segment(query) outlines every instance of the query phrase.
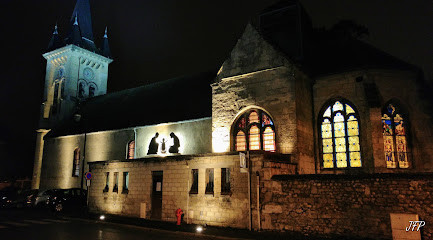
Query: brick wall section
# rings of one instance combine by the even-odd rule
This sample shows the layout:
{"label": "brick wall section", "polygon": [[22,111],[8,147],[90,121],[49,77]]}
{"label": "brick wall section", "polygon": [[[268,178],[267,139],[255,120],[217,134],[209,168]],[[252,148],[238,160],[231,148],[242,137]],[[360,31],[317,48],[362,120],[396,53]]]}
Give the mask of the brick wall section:
{"label": "brick wall section", "polygon": [[262,228],[269,230],[281,230],[301,232],[305,234],[333,234],[351,237],[367,237],[375,239],[392,239],[389,213],[414,213],[419,215],[420,219],[426,221],[426,225],[422,231],[423,239],[433,239],[433,233],[433,198],[431,194],[433,190],[433,174],[380,174],[355,176],[341,175],[307,175],[275,176],[271,186],[262,188]]}

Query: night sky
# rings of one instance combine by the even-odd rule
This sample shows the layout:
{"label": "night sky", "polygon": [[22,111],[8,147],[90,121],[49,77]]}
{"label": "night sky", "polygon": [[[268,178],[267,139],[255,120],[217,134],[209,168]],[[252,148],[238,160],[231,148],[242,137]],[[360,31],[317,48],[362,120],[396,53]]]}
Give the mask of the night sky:
{"label": "night sky", "polygon": [[[108,93],[178,76],[191,74],[219,68],[223,61],[227,58],[249,19],[261,10],[276,1],[250,0],[229,0],[211,1],[197,0],[157,1],[139,0],[123,1],[101,0],[90,0],[95,41],[99,48],[105,26],[108,26],[108,34],[114,62],[109,66]],[[58,23],[60,36],[65,37],[69,30],[68,25],[76,0],[0,0],[0,35],[2,39],[1,50],[3,57],[0,74],[0,100],[2,104],[0,115],[0,177],[20,177],[31,176],[33,166],[35,133],[42,97],[46,63],[42,55],[46,51],[55,23]],[[370,36],[365,40],[375,46],[403,60],[422,68],[431,84],[433,76],[433,2],[429,0],[365,0],[361,1],[327,0],[300,0],[311,17],[315,27],[329,27],[342,19],[350,19],[369,28]]]}

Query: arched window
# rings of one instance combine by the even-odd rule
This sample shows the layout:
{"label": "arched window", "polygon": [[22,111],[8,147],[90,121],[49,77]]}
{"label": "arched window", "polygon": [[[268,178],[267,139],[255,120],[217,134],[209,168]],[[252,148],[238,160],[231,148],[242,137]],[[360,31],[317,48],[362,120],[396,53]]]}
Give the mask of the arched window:
{"label": "arched window", "polygon": [[73,168],[72,175],[73,177],[77,177],[79,176],[80,164],[80,150],[81,149],[77,148],[74,150],[73,161]]}
{"label": "arched window", "polygon": [[319,122],[321,131],[320,132],[321,153],[323,164],[323,168],[339,168],[362,167],[360,148],[358,115],[351,104],[343,100],[336,100],[325,106],[323,111],[321,113]]}
{"label": "arched window", "polygon": [[64,94],[64,85],[63,80],[56,80],[54,84],[53,102],[52,109],[52,114],[55,115],[60,111],[60,109],[62,97]]}
{"label": "arched window", "polygon": [[128,143],[127,159],[134,159],[135,155],[135,141],[133,140]]}
{"label": "arched window", "polygon": [[400,109],[396,105],[392,104],[388,104],[382,111],[382,121],[383,131],[384,149],[385,159],[387,164],[387,168],[408,168],[409,166],[408,158],[407,141],[407,120],[404,116]]}
{"label": "arched window", "polygon": [[270,116],[263,111],[258,109],[252,109],[240,115],[234,126],[233,136],[234,142],[234,149],[237,151],[258,150],[262,150],[275,152],[276,149],[275,144],[275,129],[274,124]]}

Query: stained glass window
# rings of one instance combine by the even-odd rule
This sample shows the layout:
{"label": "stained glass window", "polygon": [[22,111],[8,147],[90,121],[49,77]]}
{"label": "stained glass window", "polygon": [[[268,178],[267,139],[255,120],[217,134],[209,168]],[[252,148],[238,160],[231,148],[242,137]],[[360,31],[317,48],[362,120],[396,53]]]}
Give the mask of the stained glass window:
{"label": "stained glass window", "polygon": [[129,142],[128,145],[127,159],[134,159],[135,155],[134,157],[135,153],[135,141],[133,140]]}
{"label": "stained glass window", "polygon": [[321,151],[323,162],[323,168],[337,168],[360,167],[362,166],[360,149],[359,132],[359,124],[357,114],[353,107],[350,104],[343,100],[339,100],[333,102],[325,107],[321,119],[321,129],[320,133],[321,141]]}
{"label": "stained glass window", "polygon": [[245,133],[243,131],[239,130],[237,135],[236,136],[236,151],[245,151],[246,149],[246,140]]}
{"label": "stained glass window", "polygon": [[236,151],[259,150],[272,151],[273,153],[276,149],[275,136],[275,128],[274,123],[272,119],[268,114],[261,110],[257,109],[253,109],[243,113],[234,124],[234,129],[233,133],[234,141],[234,148]]}
{"label": "stained glass window", "polygon": [[408,168],[409,166],[407,145],[406,122],[403,116],[398,107],[392,104],[388,104],[382,112],[383,139],[384,141],[384,155],[387,166],[387,168]]}
{"label": "stained glass window", "polygon": [[250,128],[249,135],[249,144],[250,150],[260,150],[260,132],[259,128],[255,125],[254,125]]}
{"label": "stained glass window", "polygon": [[72,175],[73,177],[77,177],[79,176],[80,162],[80,150],[81,149],[77,148],[74,150],[73,161],[73,170]]}
{"label": "stained glass window", "polygon": [[263,140],[264,150],[267,151],[275,151],[275,136],[274,132],[271,127],[267,127],[264,132],[263,135]]}
{"label": "stained glass window", "polygon": [[259,117],[256,111],[252,111],[249,116],[249,121],[250,125],[252,123],[259,123]]}

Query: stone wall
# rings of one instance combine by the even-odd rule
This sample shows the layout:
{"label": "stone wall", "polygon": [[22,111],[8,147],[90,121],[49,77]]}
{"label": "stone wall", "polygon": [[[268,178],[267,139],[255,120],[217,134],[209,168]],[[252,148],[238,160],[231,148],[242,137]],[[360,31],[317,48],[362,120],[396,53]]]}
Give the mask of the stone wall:
{"label": "stone wall", "polygon": [[[353,72],[349,73],[333,75],[316,79],[316,82],[313,87],[314,101],[314,112],[316,133],[316,139],[320,139],[319,115],[321,110],[328,101],[337,97],[345,99],[352,103],[355,108],[358,112],[360,118],[359,123],[362,167],[362,171],[369,172],[374,171],[372,146],[371,137],[370,114],[367,100],[364,93],[363,83],[356,81],[357,77],[362,76],[362,72]],[[334,170],[327,169],[323,169],[318,140],[317,140],[316,147],[317,165],[318,173],[335,173]]]}
{"label": "stone wall", "polygon": [[[151,200],[152,190],[152,171],[163,171],[162,198],[162,221],[175,221],[175,210],[180,207],[185,213],[184,220],[190,223],[197,223],[228,227],[249,228],[248,193],[248,174],[240,171],[239,158],[239,153],[213,154],[194,156],[180,156],[158,157],[125,161],[107,161],[90,163],[93,176],[89,192],[89,206],[92,212],[105,213],[136,217],[140,217],[140,207],[142,203],[146,204],[146,218],[150,219],[152,212]],[[257,229],[257,181],[256,172],[259,172],[260,178],[269,183],[272,176],[276,174],[294,174],[296,165],[290,164],[290,156],[257,152],[251,154],[250,158],[252,163],[251,174],[251,195],[253,228]],[[231,190],[230,194],[221,194],[221,168],[230,168],[230,182]],[[205,194],[206,178],[205,172],[208,167],[214,169],[214,194]],[[198,193],[190,193],[192,182],[192,169],[199,169]],[[124,172],[129,172],[129,188],[128,193],[122,193],[123,183],[121,179]],[[118,192],[113,192],[114,179],[113,177],[115,172],[119,173],[119,181]],[[108,192],[104,192],[107,171],[110,175]]]}
{"label": "stone wall", "polygon": [[[65,188],[80,187],[82,174],[80,170],[79,177],[72,177],[73,159],[73,153],[76,148],[80,148],[80,166],[84,157],[84,146],[85,144],[85,158],[86,162],[104,161],[113,160],[124,160],[127,156],[127,145],[131,140],[135,140],[135,158],[139,158],[150,157],[147,154],[149,143],[157,131],[160,135],[157,141],[161,150],[161,142],[163,138],[167,141],[166,147],[167,153],[164,155],[170,155],[167,150],[173,143],[171,142],[170,133],[174,132],[180,141],[179,153],[184,154],[202,154],[211,152],[211,135],[202,133],[210,133],[211,129],[211,118],[203,118],[199,119],[172,123],[161,124],[132,128],[86,133],[86,142],[84,145],[85,134],[49,138],[45,140],[41,172],[41,184],[40,188],[44,189],[53,188]],[[88,171],[86,163],[84,172]]]}
{"label": "stone wall", "polygon": [[314,138],[313,103],[312,83],[311,79],[301,72],[296,70],[295,74],[296,84],[295,82],[296,89],[295,93],[296,99],[296,113],[297,147],[296,156],[300,175],[301,174],[312,174],[316,173],[315,166],[314,144],[315,140]]}
{"label": "stone wall", "polygon": [[433,231],[430,225],[433,221],[433,198],[431,194],[433,190],[433,174],[376,174],[372,175],[307,175],[275,176],[270,187],[261,188],[262,214],[262,228],[268,230],[277,230],[301,232],[305,234],[330,235],[338,235],[352,237],[366,237],[376,239],[392,239],[390,219],[390,213],[411,213],[418,214],[420,219],[425,221],[426,225],[422,230],[423,239],[432,239]]}
{"label": "stone wall", "polygon": [[[217,80],[212,86],[212,138],[213,152],[227,152],[233,150],[233,142],[231,142],[231,127],[237,116],[247,109],[256,107],[263,109],[270,114],[275,124],[276,140],[276,151],[280,153],[292,154],[295,160],[297,153],[297,119],[295,91],[297,90],[296,85],[295,72],[301,75],[285,56],[279,52],[260,35],[254,27],[248,24],[243,34],[232,51],[229,58],[225,61],[218,73]],[[312,109],[310,104],[307,108]]]}
{"label": "stone wall", "polygon": [[[239,155],[235,155],[199,156],[193,157],[189,156],[165,157],[167,158],[158,157],[126,162],[92,163],[91,166],[93,177],[90,189],[89,202],[91,211],[138,217],[140,216],[140,203],[146,203],[146,218],[150,218],[151,214],[152,171],[163,171],[162,198],[162,221],[175,221],[175,212],[177,208],[181,208],[185,214],[184,220],[190,223],[205,223],[213,225],[246,228],[247,224],[247,176],[239,172]],[[113,172],[129,172],[129,191],[126,195],[120,192],[113,192]],[[221,168],[230,168],[231,195],[221,195]],[[214,194],[205,194],[205,174],[206,168],[214,168]],[[198,194],[189,194],[192,182],[192,169],[199,169]],[[106,179],[105,175],[108,171],[110,176],[109,192],[103,193]],[[123,183],[119,182],[119,189],[123,188]]]}
{"label": "stone wall", "polygon": [[[376,172],[431,172],[433,169],[433,118],[422,107],[420,97],[418,93],[416,78],[416,74],[407,71],[385,70],[371,70],[367,71],[356,71],[316,78],[316,82],[313,86],[314,101],[315,133],[316,139],[319,139],[319,132],[320,128],[318,123],[319,113],[326,102],[337,97],[341,97],[351,102],[358,111],[360,117],[359,121],[360,125],[361,156],[363,163],[363,167],[362,171],[371,173]],[[383,138],[382,133],[381,110],[389,100],[394,100],[401,104],[401,107],[405,109],[409,119],[408,138],[409,160],[411,165],[409,169],[387,169],[384,154]],[[377,93],[377,105],[371,104],[372,99],[366,96],[371,94],[365,87],[365,83],[376,85]],[[316,150],[317,168],[319,173],[337,173],[333,170],[321,169],[321,158],[317,140],[316,142]]]}

